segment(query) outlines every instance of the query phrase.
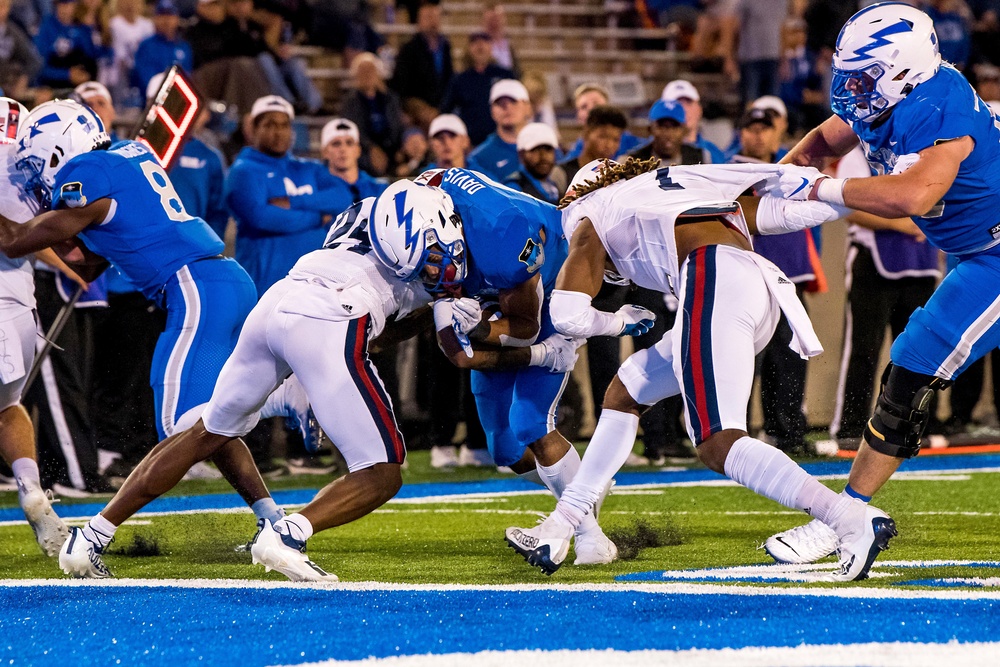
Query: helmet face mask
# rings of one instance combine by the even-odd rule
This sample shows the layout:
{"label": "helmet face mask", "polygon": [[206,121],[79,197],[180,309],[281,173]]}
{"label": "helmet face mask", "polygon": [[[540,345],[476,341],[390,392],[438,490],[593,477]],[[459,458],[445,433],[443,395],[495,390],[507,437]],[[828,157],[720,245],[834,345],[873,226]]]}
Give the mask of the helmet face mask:
{"label": "helmet face mask", "polygon": [[44,207],[49,208],[56,175],[72,158],[91,151],[105,149],[110,146],[110,138],[98,116],[88,107],[72,100],[55,100],[38,106],[22,120],[23,130],[19,137],[15,166],[24,176],[27,182],[25,188],[35,196]]}
{"label": "helmet face mask", "polygon": [[898,2],[882,2],[858,11],[845,25],[838,36],[833,62],[830,100],[833,112],[847,122],[872,122],[903,100],[916,86],[937,74],[941,64],[938,41],[931,19],[927,14],[909,5]]}
{"label": "helmet face mask", "polygon": [[[432,294],[453,293],[458,291],[466,275],[466,269],[464,241],[458,239],[450,243],[445,243],[439,240],[435,231],[433,229],[425,231],[425,249],[417,265],[417,270],[409,280],[419,279],[427,291]],[[428,268],[435,270],[428,273]]]}

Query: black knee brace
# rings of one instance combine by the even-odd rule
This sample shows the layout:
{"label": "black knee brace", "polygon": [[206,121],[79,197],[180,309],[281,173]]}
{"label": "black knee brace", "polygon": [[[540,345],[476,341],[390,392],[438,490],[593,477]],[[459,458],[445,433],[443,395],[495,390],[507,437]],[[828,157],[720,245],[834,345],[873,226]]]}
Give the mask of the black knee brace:
{"label": "black knee brace", "polygon": [[898,458],[911,458],[917,455],[920,447],[920,441],[930,419],[930,402],[936,390],[947,388],[952,382],[931,376],[913,372],[889,363],[883,373],[880,392],[874,414],[866,426],[863,437],[870,448],[883,454]]}

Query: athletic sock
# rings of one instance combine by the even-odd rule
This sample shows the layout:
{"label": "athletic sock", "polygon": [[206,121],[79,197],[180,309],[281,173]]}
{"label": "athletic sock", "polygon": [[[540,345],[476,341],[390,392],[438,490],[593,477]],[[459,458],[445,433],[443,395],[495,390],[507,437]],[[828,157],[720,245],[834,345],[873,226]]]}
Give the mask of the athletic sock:
{"label": "athletic sock", "polygon": [[258,519],[267,519],[273,525],[283,518],[285,514],[284,510],[278,506],[276,504],[272,497],[268,496],[258,500],[251,505],[251,509]]}
{"label": "athletic sock", "polygon": [[541,477],[537,469],[537,462],[536,464],[536,469],[523,473],[518,473],[518,477],[533,484],[534,484],[548,488],[546,484]]}
{"label": "athletic sock", "polygon": [[746,435],[734,443],[725,461],[724,468],[727,476],[753,491],[790,508],[802,510],[823,521],[842,498],[811,476],[782,451]]}
{"label": "athletic sock", "polygon": [[82,528],[83,536],[89,541],[99,546],[102,552],[112,540],[118,527],[105,518],[102,514],[97,514]]}
{"label": "athletic sock", "polygon": [[[579,453],[571,446],[564,456],[552,466],[542,466],[536,462],[536,468],[541,479],[557,500],[561,498],[565,490],[573,480],[580,469],[581,461]],[[577,533],[585,533],[599,526],[592,511],[585,515],[577,528]]]}
{"label": "athletic sock", "polygon": [[844,490],[842,494],[862,501],[867,504],[871,502],[872,496],[866,496],[858,492],[848,483]]}
{"label": "athletic sock", "polygon": [[40,486],[40,479],[38,466],[36,461],[29,457],[23,457],[16,460],[10,465],[15,478],[22,485],[32,481],[36,486]]}
{"label": "athletic sock", "polygon": [[607,485],[624,464],[635,443],[639,420],[637,415],[608,409],[604,409],[579,469],[560,499],[551,517],[554,521],[568,525],[576,529],[592,509]]}
{"label": "athletic sock", "polygon": [[274,528],[278,533],[286,535],[299,542],[304,544],[313,534],[313,527],[310,521],[306,517],[299,513],[295,513],[280,520],[274,524]]}

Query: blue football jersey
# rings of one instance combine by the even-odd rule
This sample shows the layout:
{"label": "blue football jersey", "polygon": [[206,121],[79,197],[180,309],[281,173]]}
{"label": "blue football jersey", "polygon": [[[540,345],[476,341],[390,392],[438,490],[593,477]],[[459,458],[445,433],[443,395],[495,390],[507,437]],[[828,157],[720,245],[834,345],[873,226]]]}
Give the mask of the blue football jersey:
{"label": "blue football jersey", "polygon": [[110,260],[148,298],[153,299],[170,277],[189,262],[221,254],[225,245],[204,221],[187,213],[167,174],[146,147],[134,140],[115,143],[108,151],[92,151],[73,158],[58,173],[53,191],[53,208],[83,206],[104,197],[113,201],[108,220],[88,226],[79,236],[90,250]]}
{"label": "blue football jersey", "polygon": [[943,65],[937,75],[916,87],[912,93],[897,104],[883,123],[854,122],[851,127],[860,139],[873,174],[878,175],[891,173],[899,157],[916,153],[943,141],[970,136],[976,144],[973,151],[961,164],[956,178],[944,197],[927,216],[912,218],[933,245],[950,254],[968,254],[1000,244],[1000,120],[978,96],[962,74],[949,65]]}
{"label": "blue football jersey", "polygon": [[455,207],[463,222],[463,230],[469,254],[468,273],[463,285],[467,294],[474,296],[516,287],[540,272],[546,295],[553,289],[558,272],[567,255],[568,245],[562,233],[561,214],[554,206],[503,186],[476,172],[452,167],[444,172],[439,186],[452,197]]}

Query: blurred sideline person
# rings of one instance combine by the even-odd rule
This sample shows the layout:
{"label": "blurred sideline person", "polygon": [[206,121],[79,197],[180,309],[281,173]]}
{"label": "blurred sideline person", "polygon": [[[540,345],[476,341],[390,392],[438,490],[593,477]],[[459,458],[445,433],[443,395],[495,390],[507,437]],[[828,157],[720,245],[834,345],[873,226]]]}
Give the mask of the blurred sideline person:
{"label": "blurred sideline person", "polygon": [[549,126],[543,123],[529,123],[518,133],[517,142],[519,167],[504,179],[503,184],[548,203],[555,205],[562,196],[558,185],[551,180],[558,148],[558,141],[555,131]]}

